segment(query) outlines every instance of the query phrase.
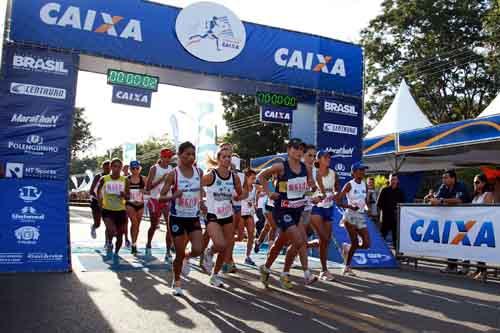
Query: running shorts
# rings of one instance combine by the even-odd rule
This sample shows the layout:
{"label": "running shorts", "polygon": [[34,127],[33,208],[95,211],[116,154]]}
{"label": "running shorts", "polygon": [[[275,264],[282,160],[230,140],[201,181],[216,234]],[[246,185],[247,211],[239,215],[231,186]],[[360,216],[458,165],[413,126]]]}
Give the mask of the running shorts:
{"label": "running shorts", "polygon": [[115,211],[104,209],[102,209],[102,215],[103,219],[107,219],[111,220],[117,225],[119,225],[126,224],[128,218],[125,210]]}
{"label": "running shorts", "polygon": [[310,223],[311,211],[306,211],[305,209],[302,213],[300,222],[305,225],[308,225]]}
{"label": "running shorts", "polygon": [[298,224],[300,221],[302,215],[303,209],[276,209],[274,212],[274,218],[278,227],[284,232],[290,227]]}
{"label": "running shorts", "polygon": [[311,215],[316,215],[321,216],[321,218],[325,221],[332,221],[332,208],[328,208],[313,206],[312,210]]}
{"label": "running shorts", "polygon": [[356,227],[356,229],[363,229],[367,227],[366,222],[365,215],[362,213],[357,212],[349,209],[346,209],[343,216],[343,220],[344,220],[351,225]]}
{"label": "running shorts", "polygon": [[152,199],[149,199],[147,204],[150,217],[158,219],[161,218],[162,213],[163,211],[167,211],[168,213],[169,208],[169,204],[165,202],[161,202],[157,199],[156,199],[150,198]]}
{"label": "running shorts", "polygon": [[198,217],[190,218],[171,216],[169,226],[171,232],[174,237],[181,236],[185,234],[189,234],[193,232],[198,230],[202,230],[199,218]]}
{"label": "running shorts", "polygon": [[217,223],[222,226],[228,224],[233,223],[233,216],[228,217],[226,218],[218,219],[216,215],[214,214],[208,213],[207,216],[207,225],[210,223]]}

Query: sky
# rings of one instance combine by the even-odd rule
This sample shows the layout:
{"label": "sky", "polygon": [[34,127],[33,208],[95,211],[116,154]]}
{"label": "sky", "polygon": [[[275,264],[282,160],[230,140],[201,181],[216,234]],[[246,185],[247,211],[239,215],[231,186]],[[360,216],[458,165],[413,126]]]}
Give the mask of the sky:
{"label": "sky", "polygon": [[[150,137],[159,137],[171,134],[170,115],[175,113],[179,124],[180,140],[196,141],[192,115],[200,103],[210,103],[214,105],[215,112],[212,120],[219,125],[219,133],[226,131],[222,117],[222,107],[219,93],[187,89],[173,86],[161,85],[158,91],[153,94],[151,109],[121,105],[111,103],[112,86],[106,84],[106,76],[87,72],[79,72],[76,102],[76,106],[86,108],[85,117],[92,123],[91,128],[92,133],[98,140],[96,146],[85,155],[100,155],[106,153],[106,150],[120,145],[126,142],[135,143],[143,141]],[[242,20],[304,32],[351,42],[358,42],[360,31],[368,25],[369,21],[381,12],[381,0],[309,0],[305,2],[300,1],[238,0],[217,0],[216,2],[229,8]],[[166,0],[154,0],[153,2],[163,3],[179,7],[183,7],[198,1]]]}

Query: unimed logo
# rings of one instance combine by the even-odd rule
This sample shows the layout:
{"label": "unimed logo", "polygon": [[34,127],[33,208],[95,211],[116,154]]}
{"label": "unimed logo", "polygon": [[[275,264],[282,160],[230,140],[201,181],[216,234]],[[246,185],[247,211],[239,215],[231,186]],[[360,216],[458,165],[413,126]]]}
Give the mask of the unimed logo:
{"label": "unimed logo", "polygon": [[[410,229],[410,233],[411,239],[415,242],[431,242],[439,244],[459,245],[479,247],[485,245],[492,248],[496,247],[496,243],[493,223],[491,221],[477,222],[476,220],[464,221],[457,220],[455,221],[446,221],[441,225],[438,220],[433,220],[427,221],[423,219],[419,219],[413,223]],[[474,229],[478,231],[475,237],[470,238],[470,232]]]}

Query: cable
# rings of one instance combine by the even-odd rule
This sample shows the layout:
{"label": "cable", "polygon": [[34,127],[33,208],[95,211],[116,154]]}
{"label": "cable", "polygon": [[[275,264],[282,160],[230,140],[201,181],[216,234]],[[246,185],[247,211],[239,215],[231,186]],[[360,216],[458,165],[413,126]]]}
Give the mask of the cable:
{"label": "cable", "polygon": [[227,125],[235,125],[239,123],[244,122],[251,119],[258,117],[259,117],[259,114],[255,114],[257,115],[254,115],[246,117],[233,121],[231,121],[227,122]]}
{"label": "cable", "polygon": [[244,126],[255,122],[258,121],[260,121],[260,118],[255,118],[257,119],[250,120],[243,123],[238,124],[236,125],[232,125],[228,126],[228,128],[232,128]]}
{"label": "cable", "polygon": [[255,121],[255,122],[250,123],[240,126],[238,126],[227,128],[232,131],[237,130],[238,130],[250,127],[256,125],[261,124],[263,123],[259,121]]}

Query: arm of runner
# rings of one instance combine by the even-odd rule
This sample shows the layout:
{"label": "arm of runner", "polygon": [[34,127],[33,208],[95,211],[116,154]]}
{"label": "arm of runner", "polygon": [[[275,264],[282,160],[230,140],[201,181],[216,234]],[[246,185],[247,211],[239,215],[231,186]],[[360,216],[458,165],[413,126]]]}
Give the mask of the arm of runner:
{"label": "arm of runner", "polygon": [[234,183],[235,187],[236,195],[234,198],[235,200],[240,201],[248,197],[248,191],[244,188],[242,186],[241,181],[238,175],[234,173],[233,174]]}
{"label": "arm of runner", "polygon": [[[312,172],[312,168],[308,167],[306,167],[307,175],[307,180],[308,186],[313,190],[311,191],[316,191],[317,189],[316,181],[313,176]],[[318,173],[317,174],[318,176]]]}
{"label": "arm of runner", "polygon": [[170,195],[168,194],[170,191],[175,182],[175,171],[173,171],[168,173],[164,183],[164,185],[160,194],[159,202],[165,202],[173,200],[182,196],[182,191],[178,190],[173,193]]}
{"label": "arm of runner", "polygon": [[129,200],[130,198],[130,181],[127,177],[125,180],[125,189],[123,195],[125,200]]}
{"label": "arm of runner", "polygon": [[205,202],[205,198],[206,194],[203,185],[203,180],[204,174],[203,172],[199,167],[198,170],[200,177],[200,210],[202,214],[207,214],[207,210],[208,212]]}
{"label": "arm of runner", "polygon": [[283,163],[276,163],[269,167],[262,170],[257,176],[258,181],[263,185],[263,188],[264,192],[268,195],[269,199],[274,200],[280,199],[279,198],[279,194],[275,192],[272,191],[269,187],[269,185],[268,180],[274,175],[282,175],[284,171],[284,167]]}
{"label": "arm of runner", "polygon": [[207,186],[211,185],[214,181],[214,173],[215,172],[211,171],[201,177],[202,181],[201,180],[202,186]]}
{"label": "arm of runner", "polygon": [[103,206],[103,202],[102,189],[104,185],[104,180],[102,177],[99,181],[99,183],[97,191],[97,198],[98,202],[101,207]]}
{"label": "arm of runner", "polygon": [[152,184],[156,174],[156,168],[155,166],[151,166],[151,167],[148,174],[146,182],[146,186],[145,187],[148,192],[153,188]]}
{"label": "arm of runner", "polygon": [[350,183],[346,183],[341,192],[338,194],[337,199],[337,205],[343,208],[348,209],[346,208],[350,209],[355,210],[355,211],[359,209],[358,207],[352,206],[346,203],[343,203],[342,200],[347,194],[351,189],[351,187]]}
{"label": "arm of runner", "polygon": [[91,186],[89,190],[89,193],[91,197],[93,197],[95,192],[95,188],[98,184],[100,180],[103,177],[99,178],[98,178],[94,176]]}

